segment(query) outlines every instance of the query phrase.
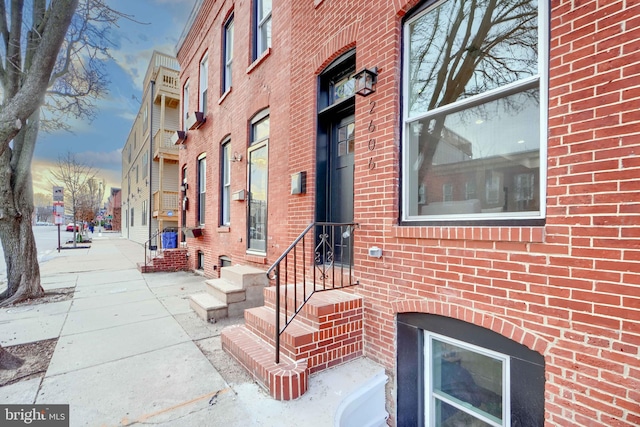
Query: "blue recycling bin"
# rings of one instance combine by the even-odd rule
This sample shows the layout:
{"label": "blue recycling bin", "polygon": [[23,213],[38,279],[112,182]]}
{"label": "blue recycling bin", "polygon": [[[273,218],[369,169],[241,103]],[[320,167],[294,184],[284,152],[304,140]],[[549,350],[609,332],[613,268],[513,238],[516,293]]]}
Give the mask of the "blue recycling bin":
{"label": "blue recycling bin", "polygon": [[169,232],[163,232],[162,235],[162,246],[164,249],[168,249],[177,248],[177,232],[171,232],[173,231]]}

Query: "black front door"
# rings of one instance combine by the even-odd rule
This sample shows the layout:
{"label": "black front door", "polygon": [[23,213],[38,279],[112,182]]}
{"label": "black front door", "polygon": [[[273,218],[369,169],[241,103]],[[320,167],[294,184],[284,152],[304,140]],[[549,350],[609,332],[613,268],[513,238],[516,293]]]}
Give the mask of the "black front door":
{"label": "black front door", "polygon": [[[329,186],[328,190],[329,210],[328,222],[344,224],[352,223],[354,218],[354,149],[355,131],[354,114],[338,116],[331,127],[329,165]],[[351,228],[348,226],[334,227],[332,242],[335,262],[345,264],[351,264],[352,245]]]}

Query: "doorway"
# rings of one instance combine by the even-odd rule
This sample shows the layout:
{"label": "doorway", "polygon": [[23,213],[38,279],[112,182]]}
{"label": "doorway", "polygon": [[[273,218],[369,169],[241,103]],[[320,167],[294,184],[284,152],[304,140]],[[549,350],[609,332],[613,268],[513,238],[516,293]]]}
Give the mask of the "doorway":
{"label": "doorway", "polygon": [[355,131],[355,87],[353,76],[355,69],[355,51],[350,51],[336,60],[320,75],[318,115],[317,168],[316,221],[344,225],[331,227],[332,231],[326,240],[318,239],[317,244],[327,244],[331,249],[332,261],[338,264],[351,265],[353,249],[350,225],[354,218],[354,153]]}

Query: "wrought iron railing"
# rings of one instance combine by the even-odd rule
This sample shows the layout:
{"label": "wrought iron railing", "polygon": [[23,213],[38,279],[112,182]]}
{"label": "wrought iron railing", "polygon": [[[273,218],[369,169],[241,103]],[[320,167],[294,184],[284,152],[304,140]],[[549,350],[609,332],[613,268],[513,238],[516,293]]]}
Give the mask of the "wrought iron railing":
{"label": "wrought iron railing", "polygon": [[145,271],[152,259],[156,257],[159,249],[159,237],[161,233],[161,230],[156,230],[153,234],[144,244],[144,249],[145,253],[144,260]]}
{"label": "wrought iron railing", "polygon": [[[314,293],[324,291],[344,288],[358,284],[353,275],[353,256],[354,252],[353,237],[357,224],[353,223],[338,223],[316,222],[309,224],[306,228],[293,242],[268,270],[267,275],[270,280],[275,280],[276,294],[275,362],[279,364],[280,354],[280,337]],[[284,326],[280,325],[283,318]],[[291,291],[289,285],[293,285]]]}

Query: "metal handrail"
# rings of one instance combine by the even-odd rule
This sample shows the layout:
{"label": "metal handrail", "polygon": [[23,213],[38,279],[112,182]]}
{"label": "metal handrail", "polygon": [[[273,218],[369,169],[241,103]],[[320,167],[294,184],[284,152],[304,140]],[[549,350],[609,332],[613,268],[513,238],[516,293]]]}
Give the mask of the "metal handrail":
{"label": "metal handrail", "polygon": [[[144,260],[145,272],[151,257],[148,253],[157,253],[158,249],[158,237],[162,231],[156,230],[152,236],[144,243],[144,249],[145,253]],[[151,245],[152,240],[156,245]]]}
{"label": "metal handrail", "polygon": [[[280,337],[284,332],[314,293],[328,290],[345,288],[359,284],[353,277],[353,233],[357,227],[357,223],[345,223],[313,222],[301,233],[267,271],[268,280],[275,280],[276,291],[275,306],[276,315],[275,324],[275,362],[280,363]],[[313,253],[307,253],[307,246],[306,241],[311,233],[313,240]],[[289,284],[293,284],[293,307],[289,309]],[[284,278],[284,308],[281,300],[280,286]],[[284,325],[281,329],[281,314],[284,319]],[[301,300],[298,302],[298,295],[301,290]],[[310,272],[307,267],[312,267]],[[298,271],[300,266],[302,271]]]}

